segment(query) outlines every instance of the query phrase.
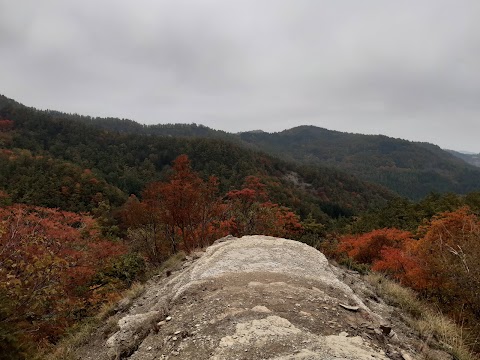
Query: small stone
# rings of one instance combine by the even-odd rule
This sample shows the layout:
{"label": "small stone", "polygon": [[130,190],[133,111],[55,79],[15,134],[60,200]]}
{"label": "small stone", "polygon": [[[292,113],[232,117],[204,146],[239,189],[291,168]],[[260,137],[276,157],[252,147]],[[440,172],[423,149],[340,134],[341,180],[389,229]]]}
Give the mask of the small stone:
{"label": "small stone", "polygon": [[181,333],[181,331],[176,331],[175,330],[174,335],[177,335]]}
{"label": "small stone", "polygon": [[172,317],[171,316],[167,316],[169,317],[165,317],[167,318],[165,319],[167,322],[172,320]]}
{"label": "small stone", "polygon": [[146,349],[149,351],[153,350],[152,349],[152,346],[150,346]]}
{"label": "small stone", "polygon": [[157,326],[161,326],[165,324],[167,322],[163,320],[163,321],[158,322],[157,325]]}
{"label": "small stone", "polygon": [[252,308],[252,311],[263,313],[269,313],[272,311],[267,308],[268,307],[262,306],[256,306]]}
{"label": "small stone", "polygon": [[339,302],[339,306],[340,306],[345,309],[351,311],[358,311],[359,309],[359,307],[357,306],[353,306],[347,305],[340,303]]}
{"label": "small stone", "polygon": [[404,360],[412,360],[412,358],[409,354],[402,350],[401,351],[401,355]]}
{"label": "small stone", "polygon": [[177,341],[178,339],[175,335],[172,339],[173,341]]}

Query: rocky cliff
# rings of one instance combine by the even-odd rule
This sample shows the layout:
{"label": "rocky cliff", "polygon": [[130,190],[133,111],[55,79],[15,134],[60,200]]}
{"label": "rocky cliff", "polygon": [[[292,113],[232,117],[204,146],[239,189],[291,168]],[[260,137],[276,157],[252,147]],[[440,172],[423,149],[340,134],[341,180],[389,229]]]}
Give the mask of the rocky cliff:
{"label": "rocky cliff", "polygon": [[[351,359],[417,359],[420,344],[408,327],[392,321],[395,310],[390,308],[361,284],[359,275],[331,266],[323,254],[304,244],[289,240],[260,236],[247,236],[239,239],[230,237],[219,240],[204,252],[187,259],[178,271],[157,276],[147,283],[145,292],[133,302],[126,300],[120,303],[116,314],[106,323],[115,324],[113,328],[107,324],[99,330],[92,341],[77,351],[77,359],[129,359],[134,360],[173,359]],[[447,354],[438,353],[438,359]]]}

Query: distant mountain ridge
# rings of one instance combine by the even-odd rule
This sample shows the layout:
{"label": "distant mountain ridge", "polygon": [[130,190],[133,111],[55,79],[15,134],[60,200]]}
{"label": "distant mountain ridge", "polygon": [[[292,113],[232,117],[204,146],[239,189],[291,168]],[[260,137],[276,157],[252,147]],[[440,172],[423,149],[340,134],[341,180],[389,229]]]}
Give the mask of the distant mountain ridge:
{"label": "distant mountain ridge", "polygon": [[448,152],[457,157],[474,166],[479,167],[480,167],[480,153],[476,154],[474,153],[470,153],[462,152],[451,150],[445,150]]}
{"label": "distant mountain ridge", "polygon": [[[325,166],[336,168],[366,181],[382,185],[403,196],[418,200],[431,192],[453,192],[462,194],[480,189],[480,169],[472,165],[474,156],[448,152],[433,144],[407,141],[380,135],[366,135],[340,132],[313,126],[301,126],[279,132],[272,133],[256,130],[234,134],[195,124],[174,124],[142,125],[132,120],[111,118],[95,118],[73,114],[66,114],[55,111],[43,111],[44,114],[53,119],[71,120],[121,134],[134,134],[178,138],[193,138],[216,139],[270,154],[288,161],[292,161],[308,165]],[[3,97],[0,101],[11,105],[10,99]]]}
{"label": "distant mountain ridge", "polygon": [[433,144],[414,142],[400,139],[396,139],[381,135],[366,135],[338,132],[312,126],[300,126],[285,131],[269,134],[241,133],[240,137],[245,142],[254,144],[259,148],[272,154],[280,155],[291,160],[295,160],[305,163],[313,163],[333,166],[353,174],[365,180],[383,185],[404,196],[415,199],[422,197],[433,191],[464,193],[480,189],[480,170]]}

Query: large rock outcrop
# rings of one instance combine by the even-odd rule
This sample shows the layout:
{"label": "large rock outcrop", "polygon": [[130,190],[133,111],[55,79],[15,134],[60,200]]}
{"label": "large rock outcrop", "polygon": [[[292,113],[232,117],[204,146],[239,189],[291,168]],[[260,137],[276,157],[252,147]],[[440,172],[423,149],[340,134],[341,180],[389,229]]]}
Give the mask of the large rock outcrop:
{"label": "large rock outcrop", "polygon": [[354,291],[337,277],[338,270],[330,266],[322,253],[304,244],[294,241],[263,236],[247,236],[242,238],[227,237],[216,242],[197,258],[187,261],[182,269],[167,277],[157,277],[148,283],[145,293],[125,312],[117,314],[115,320],[118,324],[116,331],[106,339],[96,338],[96,345],[86,347],[79,352],[80,359],[116,359],[127,358],[133,360],[174,359],[349,359],[413,359],[412,350],[407,348],[382,317],[372,312]]}

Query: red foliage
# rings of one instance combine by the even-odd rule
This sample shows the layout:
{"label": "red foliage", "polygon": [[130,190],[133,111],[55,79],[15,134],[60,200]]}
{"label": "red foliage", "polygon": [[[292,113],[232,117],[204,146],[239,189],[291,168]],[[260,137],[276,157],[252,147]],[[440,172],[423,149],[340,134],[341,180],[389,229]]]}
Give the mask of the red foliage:
{"label": "red foliage", "polygon": [[427,287],[427,283],[424,269],[421,267],[420,260],[416,254],[411,251],[411,248],[415,246],[415,240],[407,240],[402,248],[384,248],[381,252],[381,258],[373,263],[372,270],[386,273],[398,280],[405,285],[417,289]]}
{"label": "red foliage", "polygon": [[359,263],[367,264],[371,264],[381,259],[382,257],[382,250],[393,248],[402,249],[407,241],[411,240],[412,234],[409,232],[396,229],[380,229],[361,235],[351,235],[341,238],[338,247],[338,252],[345,253]]}
{"label": "red foliage", "polygon": [[359,262],[372,265],[373,270],[385,272],[392,277],[420,292],[424,297],[434,300],[445,310],[453,315],[466,321],[465,325],[477,326],[480,315],[480,219],[466,207],[450,212],[442,213],[433,218],[429,223],[419,228],[420,240],[413,240],[410,233],[394,229],[388,229],[376,230],[362,235],[348,236],[341,239],[336,252],[345,254]]}
{"label": "red foliage", "polygon": [[479,301],[480,287],[480,221],[476,215],[470,212],[469,208],[465,207],[452,212],[443,213],[433,218],[429,224],[421,228],[422,236],[415,249],[416,254],[420,259],[421,265],[425,272],[425,284],[417,287],[430,296],[434,297],[442,303],[456,309],[473,312],[480,320],[480,305]]}
{"label": "red foliage", "polygon": [[197,247],[202,247],[208,245],[217,238],[226,235],[224,226],[221,222],[225,208],[217,194],[218,190],[218,180],[214,177],[210,177],[207,182],[203,180],[191,169],[189,160],[186,155],[181,155],[174,161],[171,174],[167,182],[157,182],[149,184],[143,192],[143,201],[141,202],[130,199],[124,210],[124,219],[131,228],[130,236],[136,243],[140,242],[144,243],[149,260],[160,262],[170,255],[182,249],[188,252]]}
{"label": "red foliage", "polygon": [[14,123],[12,120],[3,119],[0,119],[0,132],[7,132],[13,129]]}
{"label": "red foliage", "polygon": [[422,267],[420,259],[415,251],[418,241],[413,239],[412,233],[395,229],[381,229],[360,235],[348,236],[341,238],[337,248],[337,253],[344,253],[357,262],[365,264],[372,265],[372,270],[384,272],[406,285],[417,289],[427,285],[424,268]]}
{"label": "red foliage", "polygon": [[133,246],[143,251],[152,262],[161,262],[179,250],[190,251],[195,248],[209,245],[215,240],[230,233],[237,236],[256,233],[283,237],[292,236],[300,232],[302,227],[297,216],[288,209],[269,202],[266,187],[258,177],[250,176],[246,178],[243,189],[230,191],[226,196],[227,200],[225,204],[218,195],[218,181],[214,176],[205,181],[192,170],[187,155],[181,155],[174,161],[171,174],[168,181],[151,183],[144,189],[142,202],[134,197],[129,199],[123,208],[123,222],[129,229],[129,237]]}
{"label": "red foliage", "polygon": [[252,234],[261,234],[280,237],[291,237],[301,232],[302,227],[297,216],[287,208],[271,202],[268,199],[268,194],[265,186],[258,177],[250,176],[245,179],[243,189],[230,191],[227,195],[228,203],[228,210],[231,221],[231,227],[229,232],[237,236]]}
{"label": "red foliage", "polygon": [[18,309],[15,319],[9,319],[24,328],[26,332],[38,328],[39,332],[32,332],[33,336],[55,338],[71,323],[79,312],[86,312],[93,302],[102,301],[90,287],[94,275],[106,266],[111,260],[126,252],[125,246],[101,239],[94,220],[90,217],[73,213],[31,206],[15,205],[0,209],[0,290],[8,296]]}

